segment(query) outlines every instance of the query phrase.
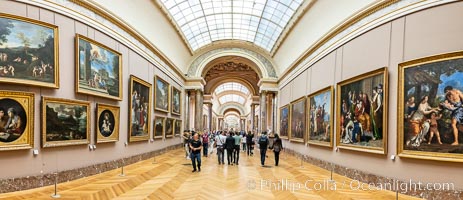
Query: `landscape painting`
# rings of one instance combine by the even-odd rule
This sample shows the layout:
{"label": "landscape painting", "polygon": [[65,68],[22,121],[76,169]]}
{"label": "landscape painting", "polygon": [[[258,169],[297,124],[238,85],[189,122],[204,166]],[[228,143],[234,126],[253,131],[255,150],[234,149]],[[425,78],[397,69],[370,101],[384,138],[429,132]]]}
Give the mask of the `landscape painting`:
{"label": "landscape painting", "polygon": [[181,91],[176,88],[172,86],[171,101],[171,113],[173,114],[180,115],[181,113]]}
{"label": "landscape painting", "polygon": [[154,122],[154,139],[159,139],[163,138],[164,134],[164,127],[165,117],[162,117],[156,116]]}
{"label": "landscape painting", "polygon": [[129,100],[129,105],[131,109],[129,111],[129,120],[130,124],[129,131],[129,142],[138,141],[144,141],[149,140],[150,124],[148,120],[151,120],[150,116],[151,110],[151,84],[135,76],[131,75],[130,80],[130,91],[131,97]]}
{"label": "landscape painting", "polygon": [[90,126],[90,103],[85,101],[81,101],[46,97],[42,97],[42,147],[48,147],[65,146],[70,145],[85,144],[89,144]]}
{"label": "landscape painting", "polygon": [[328,87],[320,90],[308,96],[308,111],[309,115],[308,132],[308,143],[316,145],[326,146],[331,147],[333,146],[333,118],[332,120],[333,112],[333,106],[334,104],[333,99],[333,86]]}
{"label": "landscape painting", "polygon": [[290,139],[291,141],[300,142],[304,142],[304,137],[306,133],[306,97],[302,97],[292,102],[291,101],[290,124]]}
{"label": "landscape painting", "polygon": [[406,62],[399,64],[398,125],[398,142],[399,156],[426,159],[459,162],[463,162],[463,79],[463,52],[453,52],[419,59]]}
{"label": "landscape painting", "polygon": [[118,141],[119,139],[119,126],[120,112],[120,108],[117,106],[115,106],[97,103],[97,108],[97,143],[114,142]]}
{"label": "landscape painting", "polygon": [[34,121],[34,94],[31,93],[8,91],[0,91],[0,151],[6,150],[29,149],[33,147]]}
{"label": "landscape painting", "polygon": [[174,119],[170,118],[167,118],[165,124],[165,136],[166,138],[170,138],[174,136]]}
{"label": "landscape painting", "polygon": [[387,68],[385,67],[343,81],[337,84],[337,119],[337,146],[347,149],[379,154],[387,154],[387,100]]}
{"label": "landscape painting", "polygon": [[280,132],[279,130],[280,135],[278,135],[282,138],[288,139],[289,125],[289,105],[286,105],[280,108]]}
{"label": "landscape painting", "polygon": [[[161,111],[165,112],[169,112],[169,84],[158,76],[155,76],[155,109]],[[178,108],[179,114],[180,112],[180,108]]]}
{"label": "landscape painting", "polygon": [[58,27],[54,25],[22,17],[5,14],[0,14],[0,82],[25,84],[29,85],[56,88],[59,88],[58,67]]}
{"label": "landscape painting", "polygon": [[182,120],[175,119],[177,120],[175,120],[174,129],[174,135],[179,137],[181,132]]}
{"label": "landscape painting", "polygon": [[78,34],[76,36],[76,84],[77,92],[87,94],[94,95],[117,100],[122,100],[122,95],[121,90],[122,86],[121,77],[121,54],[95,41]]}

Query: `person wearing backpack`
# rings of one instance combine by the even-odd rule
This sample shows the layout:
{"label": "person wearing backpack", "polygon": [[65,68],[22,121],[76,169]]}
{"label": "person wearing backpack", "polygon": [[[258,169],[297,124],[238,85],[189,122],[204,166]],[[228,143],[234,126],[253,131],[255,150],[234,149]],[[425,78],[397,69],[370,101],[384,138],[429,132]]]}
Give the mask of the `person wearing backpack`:
{"label": "person wearing backpack", "polygon": [[260,136],[258,144],[259,144],[260,153],[261,157],[261,164],[263,167],[265,163],[266,153],[269,142],[266,131],[263,131],[261,136]]}
{"label": "person wearing backpack", "polygon": [[282,140],[280,139],[278,134],[275,134],[275,137],[273,143],[273,150],[275,158],[275,166],[278,166],[279,162],[279,156],[280,152],[283,148],[282,144]]}

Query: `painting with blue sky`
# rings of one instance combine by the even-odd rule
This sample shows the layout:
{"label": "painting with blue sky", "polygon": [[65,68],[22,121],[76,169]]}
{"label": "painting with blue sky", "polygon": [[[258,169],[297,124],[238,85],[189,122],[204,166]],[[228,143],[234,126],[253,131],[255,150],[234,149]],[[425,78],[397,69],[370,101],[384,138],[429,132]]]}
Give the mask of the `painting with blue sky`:
{"label": "painting with blue sky", "polygon": [[57,52],[56,41],[57,27],[52,25],[30,19],[21,18],[17,18],[0,14],[0,76],[3,82],[26,84],[39,86],[52,87],[58,87],[57,74],[58,68],[55,62],[57,61]]}
{"label": "painting with blue sky", "polygon": [[[161,79],[162,78],[156,76],[155,81],[155,109],[160,111],[169,112],[169,84],[165,81]],[[178,106],[178,114],[180,114],[180,109]]]}
{"label": "painting with blue sky", "polygon": [[315,144],[323,144],[329,146],[331,145],[332,135],[331,115],[332,107],[331,109],[332,103],[332,87],[329,87],[317,92],[314,94],[309,96],[309,105],[308,109],[309,117],[309,142]]}
{"label": "painting with blue sky", "polygon": [[120,92],[121,84],[121,67],[120,65],[121,55],[113,50],[97,42],[78,34],[76,38],[78,45],[78,53],[76,59],[78,61],[76,71],[77,69],[78,85],[78,92],[89,94],[120,100],[121,98],[121,90]]}
{"label": "painting with blue sky", "polygon": [[286,138],[288,137],[289,127],[289,105],[287,105],[285,106],[280,108],[280,137]]}

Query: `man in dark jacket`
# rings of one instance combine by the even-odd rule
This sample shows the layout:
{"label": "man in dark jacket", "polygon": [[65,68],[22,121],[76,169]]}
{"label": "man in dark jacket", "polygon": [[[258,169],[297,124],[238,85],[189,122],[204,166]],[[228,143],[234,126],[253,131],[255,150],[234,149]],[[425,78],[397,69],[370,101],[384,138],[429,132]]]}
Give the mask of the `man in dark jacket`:
{"label": "man in dark jacket", "polygon": [[[202,143],[200,139],[198,134],[194,134],[193,138],[190,142],[189,144],[191,151],[191,158],[193,167],[193,171],[191,172],[196,172],[198,168],[198,171],[201,171],[201,157]],[[197,164],[196,166],[196,162],[197,160]]]}
{"label": "man in dark jacket", "polygon": [[259,140],[259,146],[261,157],[261,165],[264,166],[266,155],[266,153],[269,142],[266,131],[263,131],[261,137],[260,135],[258,142]]}
{"label": "man in dark jacket", "polygon": [[230,131],[226,139],[226,146],[225,144],[227,151],[227,157],[228,165],[229,165],[234,162],[233,156],[233,152],[235,145],[235,139],[232,137],[234,133]]}
{"label": "man in dark jacket", "polygon": [[248,157],[250,155],[252,155],[253,138],[254,136],[251,131],[248,131],[248,134],[246,136],[247,152]]}

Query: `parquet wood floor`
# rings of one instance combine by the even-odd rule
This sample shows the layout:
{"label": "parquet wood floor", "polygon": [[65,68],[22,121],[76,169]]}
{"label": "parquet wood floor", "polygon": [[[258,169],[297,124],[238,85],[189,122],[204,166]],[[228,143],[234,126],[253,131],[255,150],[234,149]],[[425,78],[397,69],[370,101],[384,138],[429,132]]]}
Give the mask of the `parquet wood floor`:
{"label": "parquet wood floor", "polygon": [[[185,159],[183,150],[179,149],[170,151],[162,155],[156,156],[154,164],[152,158],[124,167],[125,176],[119,176],[121,169],[113,170],[96,175],[64,183],[58,184],[58,193],[62,199],[87,199],[92,200],[115,199],[121,200],[146,199],[240,199],[266,200],[273,199],[344,200],[396,199],[396,193],[386,190],[370,189],[364,184],[366,191],[357,188],[357,181],[333,173],[334,182],[330,182],[330,171],[305,163],[301,166],[300,159],[281,152],[279,166],[274,166],[273,152],[269,151],[265,167],[260,166],[260,154],[258,153],[251,157],[241,152],[239,165],[228,165],[225,156],[225,165],[217,165],[217,158],[215,154],[202,158],[202,172],[192,173],[191,161]],[[54,185],[40,188],[10,193],[0,194],[0,199],[18,200],[23,199],[51,199],[50,195],[54,193]],[[399,199],[418,199],[413,197],[399,194]]]}

